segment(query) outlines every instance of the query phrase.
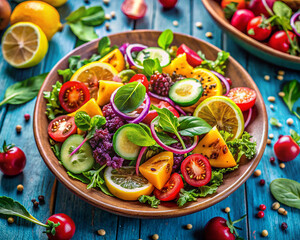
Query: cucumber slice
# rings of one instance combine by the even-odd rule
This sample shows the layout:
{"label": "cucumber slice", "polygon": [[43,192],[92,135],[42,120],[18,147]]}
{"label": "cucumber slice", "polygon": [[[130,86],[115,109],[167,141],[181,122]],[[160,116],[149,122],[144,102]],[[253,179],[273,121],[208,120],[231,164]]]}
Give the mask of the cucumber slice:
{"label": "cucumber slice", "polygon": [[82,146],[74,155],[70,156],[70,154],[76,147],[80,145],[84,139],[81,135],[74,134],[69,137],[63,144],[61,148],[61,160],[64,167],[69,171],[75,174],[79,174],[86,171],[90,170],[93,166],[95,161],[94,161],[92,149],[89,143],[87,142],[82,145]]}
{"label": "cucumber slice", "polygon": [[164,67],[170,64],[171,60],[171,58],[170,54],[166,51],[160,48],[156,47],[149,47],[139,52],[136,58],[139,62],[143,63],[145,59],[153,59],[157,58],[159,60],[161,67]]}
{"label": "cucumber slice", "polygon": [[203,91],[202,85],[199,80],[192,78],[188,78],[176,82],[174,85],[172,85],[169,91],[169,98],[174,101],[174,102],[180,106],[190,106],[194,104],[201,98]]}
{"label": "cucumber slice", "polygon": [[127,160],[136,160],[140,151],[140,149],[141,147],[131,142],[127,137],[126,130],[127,132],[127,127],[129,127],[131,125],[129,124],[123,126],[117,130],[113,137],[113,147],[115,152],[121,157]]}

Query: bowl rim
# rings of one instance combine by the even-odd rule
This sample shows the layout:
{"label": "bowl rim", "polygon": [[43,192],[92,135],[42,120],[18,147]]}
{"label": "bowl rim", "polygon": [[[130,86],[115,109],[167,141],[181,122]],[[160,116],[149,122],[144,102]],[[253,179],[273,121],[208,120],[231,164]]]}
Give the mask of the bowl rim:
{"label": "bowl rim", "polygon": [[285,53],[281,52],[266,45],[250,37],[246,34],[240,31],[231,25],[227,19],[225,22],[223,17],[216,13],[215,9],[212,7],[211,2],[213,1],[217,3],[215,0],[202,0],[202,2],[204,6],[211,16],[220,26],[224,28],[231,34],[245,42],[250,45],[270,55],[280,58],[284,60],[291,61],[296,63],[300,63],[300,55],[299,57],[295,56]]}
{"label": "bowl rim", "polygon": [[[251,166],[242,174],[238,178],[235,183],[225,189],[220,194],[219,192],[217,198],[208,199],[200,204],[196,205],[191,204],[182,208],[164,210],[152,209],[154,211],[144,211],[138,208],[134,210],[121,207],[111,204],[107,204],[97,199],[93,198],[88,194],[84,193],[81,189],[72,184],[69,179],[65,178],[53,164],[46,154],[42,145],[42,138],[39,133],[38,128],[38,117],[39,105],[41,105],[43,100],[43,92],[41,91],[47,83],[49,77],[59,65],[67,59],[80,48],[83,48],[94,44],[100,40],[96,39],[84,44],[74,49],[59,60],[55,66],[51,70],[45,80],[37,97],[34,112],[33,127],[36,144],[44,162],[57,179],[74,194],[94,206],[109,212],[123,216],[138,218],[169,218],[178,217],[194,213],[214,205],[223,200],[235,191],[249,178],[256,168],[262,157],[266,146],[268,129],[267,113],[263,98],[256,84],[249,74],[233,57],[229,57],[233,64],[239,66],[242,73],[248,75],[253,85],[254,89],[257,93],[257,98],[262,104],[262,114],[264,119],[262,136],[263,136],[260,146],[256,147],[260,150],[252,160]],[[177,34],[182,37],[186,37],[205,44],[217,51],[222,51],[219,48],[205,41],[189,35],[187,34],[178,33],[174,32],[174,38]],[[116,36],[122,34],[129,34],[133,32],[142,33],[154,33],[158,34],[163,31],[150,30],[146,29],[144,30],[138,30],[128,31],[107,35],[109,37]]]}

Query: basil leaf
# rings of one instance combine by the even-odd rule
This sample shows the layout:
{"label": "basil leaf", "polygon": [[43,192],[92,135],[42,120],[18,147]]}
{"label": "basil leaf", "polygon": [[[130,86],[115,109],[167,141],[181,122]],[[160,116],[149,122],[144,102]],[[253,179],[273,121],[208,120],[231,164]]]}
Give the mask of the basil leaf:
{"label": "basil leaf", "polygon": [[90,127],[95,127],[97,129],[101,128],[106,122],[106,118],[102,116],[98,115],[95,115],[91,120],[90,125],[92,126]]}
{"label": "basil leaf", "polygon": [[98,36],[95,31],[93,27],[91,26],[84,25],[82,21],[76,21],[78,22],[71,23],[69,24],[72,31],[77,37],[79,39],[83,41],[91,41],[98,38]]}
{"label": "basil leaf", "polygon": [[111,42],[110,39],[106,36],[102,38],[101,38],[98,43],[98,52],[102,57],[109,53],[111,51],[110,44],[111,46]]}
{"label": "basil leaf", "polygon": [[101,25],[105,20],[105,13],[102,7],[100,6],[95,6],[88,8],[85,12],[86,16],[82,17],[81,19],[82,23],[90,26],[94,26]]}
{"label": "basil leaf", "polygon": [[145,131],[143,127],[138,124],[128,124],[126,130],[126,135],[129,141],[139,146],[152,146],[156,143],[152,136],[147,133],[147,131]]}
{"label": "basil leaf", "polygon": [[292,138],[299,146],[300,144],[300,136],[297,132],[292,129],[291,128],[290,133]]}
{"label": "basil leaf", "polygon": [[166,29],[166,30],[162,32],[158,39],[158,47],[159,45],[162,49],[166,50],[169,47],[172,42],[174,37],[173,34],[172,30],[168,29]]}
{"label": "basil leaf", "polygon": [[174,115],[171,111],[166,108],[161,109],[153,105],[152,104],[153,109],[157,111],[159,118],[159,124],[162,129],[167,132],[177,134],[177,129],[179,125],[179,123],[178,118],[174,116]]}
{"label": "basil leaf", "polygon": [[177,140],[162,132],[156,132],[156,134],[161,141],[166,145],[168,146],[170,145],[178,142]]}
{"label": "basil leaf", "polygon": [[288,110],[289,108],[290,112],[293,112],[293,107],[295,103],[300,97],[300,83],[296,80],[292,80],[294,81],[288,81],[288,82],[284,84],[283,89],[283,93],[284,91],[285,95],[283,98],[283,100],[288,107]]}
{"label": "basil leaf", "polygon": [[273,10],[276,15],[280,17],[284,17],[290,19],[292,15],[292,10],[289,6],[284,3],[280,1],[276,1],[273,6]]}
{"label": "basil leaf", "polygon": [[31,100],[36,97],[48,73],[44,73],[27,79],[23,81],[15,83],[7,88],[4,97],[4,101],[0,102],[0,106],[4,105],[5,104],[11,104],[15,105],[19,104],[23,104]]}
{"label": "basil leaf", "polygon": [[212,128],[207,122],[202,119],[198,117],[190,116],[184,116],[179,118],[179,123],[178,132],[183,136],[187,136],[191,137],[204,134],[210,131]]}
{"label": "basil leaf", "polygon": [[143,65],[144,68],[143,71],[146,76],[150,76],[154,74],[157,70],[160,73],[162,73],[162,68],[161,68],[159,60],[157,58],[155,59],[148,59],[144,60]]}
{"label": "basil leaf", "polygon": [[139,82],[133,82],[125,85],[119,88],[115,96],[114,101],[114,102],[116,106],[120,111],[124,113],[128,113],[133,111],[139,107],[143,102],[145,98],[146,90],[145,86]]}
{"label": "basil leaf", "polygon": [[76,113],[74,118],[75,122],[75,124],[80,130],[85,131],[89,130],[91,126],[91,119],[89,115],[85,112],[84,111],[80,111]]}
{"label": "basil leaf", "polygon": [[283,178],[279,178],[272,181],[270,185],[270,190],[275,199],[280,202],[288,206],[293,207],[300,209],[300,183],[293,180]]}
{"label": "basil leaf", "polygon": [[83,17],[86,16],[86,8],[83,6],[81,6],[81,7],[74,11],[70,13],[68,17],[66,17],[66,20],[69,22],[75,22],[79,20]]}

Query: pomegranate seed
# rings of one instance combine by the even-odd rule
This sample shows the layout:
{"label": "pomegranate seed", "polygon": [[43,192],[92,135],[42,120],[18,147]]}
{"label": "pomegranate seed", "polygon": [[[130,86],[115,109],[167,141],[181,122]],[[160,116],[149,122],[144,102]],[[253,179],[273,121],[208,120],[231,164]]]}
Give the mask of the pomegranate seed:
{"label": "pomegranate seed", "polygon": [[266,206],[264,204],[260,204],[259,209],[263,211],[266,210]]}
{"label": "pomegranate seed", "polygon": [[30,114],[24,114],[25,121],[29,121],[30,117]]}
{"label": "pomegranate seed", "polygon": [[258,219],[259,218],[263,218],[264,216],[264,212],[263,211],[259,211],[257,214]]}
{"label": "pomegranate seed", "polygon": [[287,223],[283,222],[281,225],[281,229],[284,230],[286,230],[288,227]]}
{"label": "pomegranate seed", "polygon": [[276,163],[275,162],[275,157],[270,157],[270,159],[269,159],[272,164]]}
{"label": "pomegranate seed", "polygon": [[261,186],[265,185],[265,181],[266,180],[262,179],[259,181],[260,185],[263,185]]}

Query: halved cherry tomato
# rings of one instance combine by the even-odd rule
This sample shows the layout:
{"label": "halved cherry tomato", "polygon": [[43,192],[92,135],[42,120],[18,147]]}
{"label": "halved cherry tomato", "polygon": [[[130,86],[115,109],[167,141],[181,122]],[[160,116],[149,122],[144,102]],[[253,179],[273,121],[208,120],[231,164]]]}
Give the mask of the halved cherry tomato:
{"label": "halved cherry tomato", "polygon": [[210,164],[208,160],[203,155],[199,154],[192,154],[183,161],[181,165],[181,172],[186,182],[190,185],[196,187],[198,187],[206,185],[211,179],[211,174],[212,172]]}
{"label": "halved cherry tomato", "polygon": [[259,41],[263,41],[267,39],[270,35],[272,31],[272,27],[270,23],[265,21],[267,20],[265,18],[261,16],[257,16],[257,17],[252,18],[249,22],[247,26],[247,34],[251,37]]}
{"label": "halved cherry tomato", "polygon": [[[278,50],[287,54],[290,48],[290,41],[285,31],[281,30],[276,32],[271,36],[268,45],[274,49]],[[296,38],[296,36],[293,32],[289,31],[288,32],[289,36],[292,41]]]}
{"label": "halved cherry tomato", "polygon": [[60,116],[51,121],[49,125],[48,126],[48,133],[51,138],[57,142],[64,142],[68,137],[77,132],[77,127],[75,123],[74,117],[63,115],[64,116]]}
{"label": "halved cherry tomato", "polygon": [[155,189],[154,192],[155,197],[162,201],[170,201],[176,199],[178,196],[180,191],[184,186],[183,181],[181,177],[178,173],[173,173],[168,181],[161,190]]}
{"label": "halved cherry tomato", "polygon": [[134,20],[142,18],[145,16],[147,10],[147,6],[144,0],[126,0],[122,3],[121,8],[122,12],[129,18]]}
{"label": "halved cherry tomato", "polygon": [[237,3],[237,9],[245,9],[246,7],[246,1],[244,0],[222,0],[221,5],[222,9],[224,9],[228,4],[233,3]]}
{"label": "halved cherry tomato", "polygon": [[[166,108],[171,111],[174,115],[174,116],[178,117],[180,116],[179,114],[174,107],[171,106],[168,102],[162,101],[159,100],[151,97],[151,104],[155,105],[156,106],[161,109]],[[143,120],[142,122],[147,124],[150,125],[150,124],[154,118],[158,116],[157,112],[155,110],[151,110]]]}
{"label": "halved cherry tomato", "polygon": [[135,74],[130,80],[129,82],[133,82],[136,81],[141,83],[145,86],[147,93],[149,89],[149,82],[147,78],[144,74]]}
{"label": "halved cherry tomato", "polygon": [[187,60],[190,65],[194,67],[199,66],[202,62],[203,61],[199,55],[194,51],[188,47],[184,44],[181,44],[177,51],[176,56],[177,54],[177,56],[181,54],[186,53]]}
{"label": "halved cherry tomato", "polygon": [[227,96],[228,97],[235,102],[238,107],[243,111],[247,111],[248,110],[252,107],[254,106],[256,99],[256,92],[253,90],[249,88],[245,87],[238,87],[230,90]]}
{"label": "halved cherry tomato", "polygon": [[65,83],[64,83],[61,88],[59,94],[59,100],[62,107],[62,108],[68,112],[74,112],[84,104],[90,99],[90,93],[87,87],[83,83],[76,81],[70,81]]}

